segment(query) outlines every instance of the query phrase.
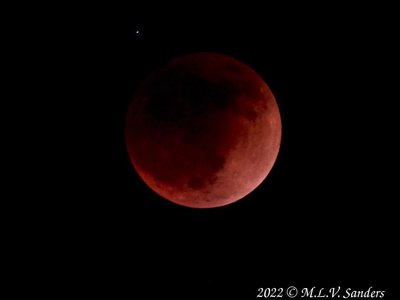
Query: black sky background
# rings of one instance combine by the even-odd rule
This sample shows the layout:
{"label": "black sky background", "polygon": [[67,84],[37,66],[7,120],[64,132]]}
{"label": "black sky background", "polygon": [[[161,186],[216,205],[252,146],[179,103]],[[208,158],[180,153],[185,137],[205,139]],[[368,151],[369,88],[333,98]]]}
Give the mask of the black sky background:
{"label": "black sky background", "polygon": [[[40,241],[51,244],[53,250],[46,251],[53,262],[50,273],[63,274],[56,286],[64,292],[83,288],[86,295],[126,295],[136,299],[255,299],[258,287],[330,287],[335,286],[389,289],[388,276],[394,266],[392,256],[395,238],[394,189],[395,178],[391,175],[393,143],[395,139],[393,97],[385,95],[389,81],[384,70],[391,66],[387,55],[391,50],[391,18],[386,10],[373,7],[323,7],[289,6],[285,8],[247,6],[233,10],[202,6],[185,7],[183,12],[161,8],[147,11],[133,5],[121,10],[89,10],[76,19],[72,17],[64,23],[63,30],[72,43],[60,41],[55,47],[62,50],[54,59],[54,69],[61,69],[64,74],[55,79],[61,99],[48,107],[54,120],[61,125],[50,137],[55,172],[48,189],[49,198],[38,203],[45,217]],[[200,51],[210,51],[231,55],[254,69],[267,82],[275,96],[281,112],[283,133],[281,148],[276,164],[266,180],[250,195],[229,206],[205,210],[197,210],[178,206],[159,197],[142,182],[129,162],[124,143],[124,120],[128,104],[138,84],[155,69],[177,56]]]}

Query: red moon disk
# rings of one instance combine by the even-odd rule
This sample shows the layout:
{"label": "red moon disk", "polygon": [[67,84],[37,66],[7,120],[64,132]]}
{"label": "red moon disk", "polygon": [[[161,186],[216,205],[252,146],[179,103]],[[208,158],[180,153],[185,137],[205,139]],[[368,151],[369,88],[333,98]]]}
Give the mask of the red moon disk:
{"label": "red moon disk", "polygon": [[159,195],[179,205],[196,208],[208,208],[222,206],[235,202],[253,191],[268,175],[277,157],[281,139],[281,122],[279,110],[274,97],[269,88],[259,75],[248,66],[229,56],[213,53],[198,53],[177,58],[153,73],[140,85],[129,106],[125,126],[125,139],[130,160],[144,182]]}

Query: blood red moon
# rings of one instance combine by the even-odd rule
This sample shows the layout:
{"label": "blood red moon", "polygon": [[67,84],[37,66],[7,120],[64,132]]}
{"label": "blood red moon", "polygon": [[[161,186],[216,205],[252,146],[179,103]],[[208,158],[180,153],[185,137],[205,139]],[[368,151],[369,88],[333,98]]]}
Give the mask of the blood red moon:
{"label": "blood red moon", "polygon": [[196,208],[208,208],[222,206],[235,202],[252,192],[268,175],[276,160],[281,142],[281,119],[276,101],[270,89],[260,76],[248,66],[231,57],[215,53],[197,53],[176,58],[163,67],[153,73],[140,84],[128,109],[125,125],[125,139],[128,153],[132,164],[142,179],[150,188],[163,197],[179,205]]}

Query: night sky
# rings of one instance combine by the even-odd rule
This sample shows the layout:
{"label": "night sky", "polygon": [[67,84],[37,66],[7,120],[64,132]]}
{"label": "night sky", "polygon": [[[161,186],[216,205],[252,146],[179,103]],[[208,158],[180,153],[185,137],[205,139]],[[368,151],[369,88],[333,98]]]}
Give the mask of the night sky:
{"label": "night sky", "polygon": [[[384,95],[386,84],[382,70],[388,63],[385,49],[390,47],[389,23],[371,17],[381,12],[372,7],[251,7],[235,10],[188,6],[185,13],[137,9],[133,5],[127,9],[88,13],[83,17],[84,27],[73,45],[66,46],[65,54],[59,57],[71,75],[62,80],[66,97],[61,106],[67,118],[61,132],[66,137],[64,143],[55,147],[61,149],[59,168],[64,170],[51,205],[43,205],[58,225],[52,235],[65,242],[54,269],[68,272],[62,284],[65,289],[83,287],[88,295],[126,296],[135,299],[255,299],[258,287],[330,287],[339,285],[353,288],[388,287],[385,279],[393,266],[389,255],[394,242],[393,194],[394,178],[390,175],[394,120],[390,104],[394,99]],[[279,105],[282,121],[282,142],[277,161],[267,179],[252,193],[240,201],[225,207],[201,210],[178,206],[158,196],[142,182],[129,161],[124,142],[124,123],[128,105],[138,84],[155,69],[177,56],[202,51],[218,52],[236,58],[254,69],[270,87]]]}

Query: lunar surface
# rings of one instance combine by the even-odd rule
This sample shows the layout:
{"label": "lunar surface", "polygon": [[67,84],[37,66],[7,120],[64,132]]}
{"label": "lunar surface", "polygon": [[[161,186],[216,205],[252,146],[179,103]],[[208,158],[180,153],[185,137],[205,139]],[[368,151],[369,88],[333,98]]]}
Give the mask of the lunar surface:
{"label": "lunar surface", "polygon": [[133,166],[146,184],[159,195],[179,205],[196,208],[209,208],[227,205],[240,199],[252,192],[268,175],[276,160],[281,142],[281,119],[276,101],[270,89],[260,76],[249,67],[232,57],[215,53],[197,53],[176,58],[163,67],[153,73],[141,83],[128,108],[125,126],[125,139],[128,153]]}

